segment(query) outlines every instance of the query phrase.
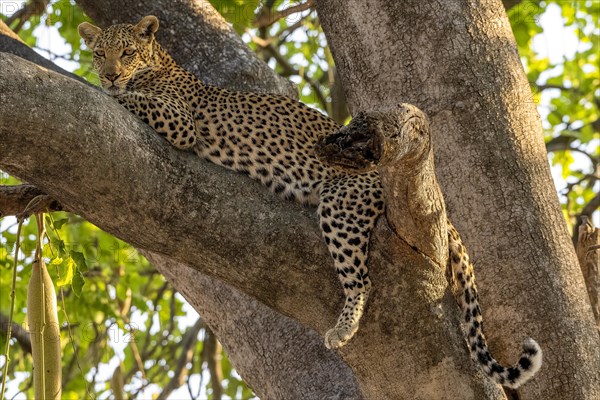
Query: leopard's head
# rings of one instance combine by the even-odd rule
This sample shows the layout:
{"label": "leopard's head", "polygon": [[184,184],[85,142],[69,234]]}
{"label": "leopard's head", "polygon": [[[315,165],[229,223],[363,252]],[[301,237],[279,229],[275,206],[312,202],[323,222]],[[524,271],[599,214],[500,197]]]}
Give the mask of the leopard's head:
{"label": "leopard's head", "polygon": [[78,30],[80,35],[84,40],[87,47],[93,51],[93,64],[99,75],[104,91],[111,95],[116,95],[124,92],[127,83],[139,73],[146,70],[157,67],[158,62],[153,53],[154,34],[157,30],[159,25],[158,19],[154,16],[145,16],[137,25],[125,24],[114,25],[103,29],[86,22],[79,25]]}

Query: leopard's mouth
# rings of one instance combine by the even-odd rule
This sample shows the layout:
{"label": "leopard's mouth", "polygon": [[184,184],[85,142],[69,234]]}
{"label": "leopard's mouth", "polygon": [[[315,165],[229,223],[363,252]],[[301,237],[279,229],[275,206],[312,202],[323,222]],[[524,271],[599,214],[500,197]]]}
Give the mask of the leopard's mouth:
{"label": "leopard's mouth", "polygon": [[125,92],[125,88],[123,87],[117,86],[112,83],[109,85],[103,85],[103,91],[107,94],[113,96],[121,94]]}

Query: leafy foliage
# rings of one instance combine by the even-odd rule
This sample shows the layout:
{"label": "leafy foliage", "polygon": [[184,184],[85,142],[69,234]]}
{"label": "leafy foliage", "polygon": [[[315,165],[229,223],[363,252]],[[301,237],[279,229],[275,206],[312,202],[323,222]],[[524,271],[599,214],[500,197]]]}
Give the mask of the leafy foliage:
{"label": "leafy foliage", "polygon": [[[600,154],[600,66],[599,54],[600,32],[600,3],[596,1],[530,1],[523,2],[510,10],[509,15],[521,57],[533,90],[533,99],[537,102],[542,118],[550,161],[560,178],[557,182],[566,219],[571,228],[575,225],[577,216],[583,214],[589,217],[598,208],[590,201],[598,195],[600,172],[598,165]],[[539,34],[544,32],[544,27],[555,32],[545,33],[566,36],[572,46],[561,54],[551,54],[552,43],[542,43]],[[549,23],[549,19],[558,20],[562,27]]]}
{"label": "leafy foliage", "polygon": [[[184,352],[182,345],[186,332],[193,328],[197,317],[186,303],[152,266],[131,247],[75,215],[64,213],[52,213],[47,219],[48,235],[44,252],[59,295],[59,314],[62,322],[61,339],[64,355],[64,398],[107,398],[111,396],[111,376],[119,365],[122,371],[126,392],[132,398],[146,398],[161,391],[175,375],[177,362]],[[532,100],[537,102],[543,120],[550,161],[565,182],[557,182],[563,187],[561,199],[567,220],[572,225],[576,216],[584,212],[595,196],[594,185],[598,185],[598,133],[600,129],[599,48],[599,2],[593,1],[526,0],[510,10],[509,16],[525,69],[533,90]],[[341,123],[348,119],[345,100],[335,79],[334,63],[311,2],[212,0],[213,4],[258,55],[280,74],[296,82],[303,102],[327,112]],[[25,42],[53,60],[96,84],[98,80],[91,68],[91,54],[83,49],[76,28],[86,17],[74,1],[62,0],[53,2],[30,0],[26,4],[42,4],[40,11],[18,18],[13,15],[3,17]],[[26,291],[35,244],[36,224],[29,222],[24,225],[16,291],[16,323],[26,325]],[[0,314],[6,314],[13,263],[16,223],[9,219],[0,220]],[[203,327],[193,344],[195,359],[188,371],[188,385],[195,384],[184,397],[196,392],[213,399],[215,390],[202,361],[206,361],[205,341],[209,334]],[[559,13],[564,32],[576,39],[574,49],[558,58],[545,53],[539,40],[549,25],[543,20]],[[17,386],[26,398],[32,396],[30,373],[31,356],[13,339],[9,377],[13,394]],[[227,397],[238,399],[253,398],[252,392],[234,371],[225,355],[220,351],[212,356],[221,362],[223,392]],[[49,49],[44,47],[41,38],[52,34],[58,37]],[[16,184],[16,179],[2,175],[0,184]],[[5,336],[0,334],[0,348],[4,348]],[[287,10],[298,6],[297,10],[288,14]]]}
{"label": "leafy foliage", "polygon": [[[117,366],[121,364],[125,380],[125,391],[133,398],[145,398],[165,387],[174,375],[178,359],[185,352],[181,345],[182,339],[197,317],[185,302],[153,267],[129,245],[102,231],[92,224],[75,215],[57,211],[46,217],[48,235],[44,251],[49,272],[56,286],[59,299],[58,305],[63,353],[63,397],[68,398],[86,398],[88,391],[95,398],[108,398],[111,394],[110,377]],[[27,284],[30,277],[37,231],[35,222],[28,221],[23,225],[16,291],[15,323],[27,329],[26,312]],[[1,221],[0,246],[0,314],[8,315],[8,296],[14,259],[16,222],[6,219]],[[31,356],[13,339],[9,377],[9,394],[14,394],[17,385],[27,399],[33,395],[29,373],[21,371],[31,371]],[[214,356],[222,359],[224,393],[234,394],[236,398],[252,398],[252,393],[236,374],[223,353]],[[211,396],[210,381],[197,362],[187,374],[205,375],[202,387],[193,390]],[[195,355],[202,354],[204,345],[202,339],[193,342]],[[0,184],[17,183],[13,177],[3,177]],[[0,337],[0,347],[4,348],[6,338],[3,333]]]}

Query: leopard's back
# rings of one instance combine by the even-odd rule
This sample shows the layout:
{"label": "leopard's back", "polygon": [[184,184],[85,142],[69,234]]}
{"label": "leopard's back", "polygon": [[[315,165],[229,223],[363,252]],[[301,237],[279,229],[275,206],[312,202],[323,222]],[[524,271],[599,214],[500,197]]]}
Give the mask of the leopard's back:
{"label": "leopard's back", "polygon": [[266,185],[276,193],[287,197],[291,197],[301,202],[316,205],[319,200],[319,194],[323,181],[346,174],[337,167],[326,165],[315,154],[315,146],[319,139],[335,131],[340,127],[336,122],[317,111],[303,104],[282,96],[230,91],[210,86],[204,86],[192,101],[192,105],[197,101],[194,111],[198,133],[197,145],[194,149],[199,155],[215,163],[246,174]]}

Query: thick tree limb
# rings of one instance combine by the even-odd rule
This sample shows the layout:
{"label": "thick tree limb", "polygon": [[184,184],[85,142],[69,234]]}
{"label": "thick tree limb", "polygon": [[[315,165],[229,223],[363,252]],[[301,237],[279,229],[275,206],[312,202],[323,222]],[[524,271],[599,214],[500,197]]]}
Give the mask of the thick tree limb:
{"label": "thick tree limb", "polygon": [[[163,273],[168,280],[175,283],[179,291],[194,308],[201,314],[203,319],[221,340],[230,358],[235,358],[235,366],[259,397],[268,399],[289,398],[322,398],[324,392],[326,396],[337,396],[350,399],[363,399],[351,370],[334,352],[324,351],[323,338],[313,330],[303,326],[263,305],[254,299],[230,286],[197,271],[163,257],[145,252],[145,256]],[[210,293],[216,283],[220,293],[212,296],[198,296],[198,293]],[[225,318],[214,311],[221,310],[227,314]],[[326,382],[326,386],[320,382]]]}
{"label": "thick tree limb", "polygon": [[[275,198],[257,183],[200,160],[194,155],[171,148],[148,127],[105,95],[10,55],[0,53],[2,106],[0,120],[3,148],[0,159],[4,170],[33,183],[93,223],[97,223],[108,231],[141,248],[163,253],[256,294],[263,292],[271,305],[280,304],[284,309],[293,307],[292,296],[285,293],[298,290],[290,276],[270,276],[271,265],[296,265],[300,271],[288,271],[295,275],[330,262],[310,210]],[[127,210],[128,215],[111,221],[103,221],[109,209]],[[264,261],[255,257],[265,245],[262,234],[273,247]],[[32,111],[46,119],[43,125],[26,118]],[[203,256],[187,250],[197,247],[197,239],[202,236]],[[272,223],[287,220],[291,218],[288,227],[274,231]],[[235,264],[247,265],[243,274],[226,271]],[[336,298],[337,287],[325,285],[324,294]],[[227,250],[223,248],[223,238],[227,238],[234,247]],[[180,211],[190,216],[188,220],[174,218]],[[146,233],[139,236],[135,224],[142,224]],[[300,249],[302,239],[306,239],[311,248]],[[228,253],[233,250],[240,254],[235,261]],[[65,111],[65,103],[78,105]],[[271,285],[280,288],[281,292],[273,293]],[[327,306],[314,304],[323,313]],[[169,183],[165,185],[163,176],[169,176]],[[130,224],[130,228],[123,229],[122,223]],[[98,207],[99,200],[107,205]],[[13,121],[23,121],[17,127]],[[257,214],[264,220],[254,220]],[[64,170],[70,173],[65,180]],[[170,238],[181,238],[174,243]],[[228,213],[227,221],[221,216]],[[309,280],[319,278],[314,274]]]}
{"label": "thick tree limb", "polygon": [[445,203],[435,176],[434,160],[428,121],[426,116],[414,106],[404,105],[396,113],[389,114],[395,118],[391,121],[387,118],[380,121],[381,149],[378,169],[381,177],[387,207],[386,214],[394,229],[409,245],[428,257],[441,266],[446,266],[448,254]]}
{"label": "thick tree limb", "polygon": [[82,78],[78,76],[66,71],[50,61],[33,51],[0,19],[0,52],[4,52],[14,54],[50,70],[58,72],[93,87],[86,81]]}
{"label": "thick tree limb", "polygon": [[[311,210],[275,198],[258,184],[240,175],[231,173],[171,147],[114,101],[91,89],[9,55],[0,54],[0,91],[3,105],[0,109],[0,138],[3,144],[0,163],[3,169],[36,185],[88,220],[140,248],[160,253],[219,279],[259,299],[264,303],[324,333],[335,321],[342,300],[341,291]],[[368,317],[354,342],[342,350],[342,356],[354,370],[362,391],[369,396],[415,396],[414,379],[426,385],[435,379],[437,391],[451,382],[461,381],[482,398],[488,398],[496,389],[464,372],[464,366],[475,372],[464,345],[464,340],[458,326],[456,303],[448,294],[443,271],[397,238],[382,222],[374,235],[371,258],[375,288]],[[28,120],[29,110],[44,116],[44,125]],[[391,299],[384,294],[398,292],[398,282],[402,282],[407,290]],[[389,352],[389,346],[403,340],[403,352]],[[370,336],[389,342],[388,346],[371,342]],[[199,290],[198,278],[185,280]],[[397,380],[398,371],[414,380]],[[431,366],[441,362],[445,367],[433,371]],[[406,342],[407,336],[428,339]],[[179,280],[179,289],[185,294],[187,289]],[[413,359],[414,354],[424,355],[418,360]],[[381,333],[381,323],[388,327]]]}
{"label": "thick tree limb", "polygon": [[[12,56],[0,53],[1,99],[0,125],[2,148],[0,155],[2,169],[33,183],[59,200],[67,207],[138,247],[147,248],[185,260],[188,256],[215,272],[231,268],[237,282],[245,281],[266,293],[267,303],[289,304],[284,308],[294,307],[299,298],[315,299],[315,317],[322,320],[333,299],[342,297],[332,269],[320,266],[329,266],[330,260],[319,234],[312,211],[275,198],[257,183],[202,161],[192,154],[186,154],[168,146],[150,129],[109,98],[100,93]],[[143,179],[131,173],[130,164],[154,171]],[[272,273],[274,265],[287,265],[294,278]],[[211,242],[201,253],[188,251],[199,247],[198,234]],[[93,163],[89,157],[104,159],[94,168],[98,175],[84,177]],[[321,288],[321,296],[314,296],[310,284],[297,288],[297,282],[307,282]],[[99,199],[106,207],[88,204],[89,209],[78,205],[84,198],[95,203]],[[224,249],[222,240],[227,237],[237,243],[237,248]],[[329,321],[323,320],[319,323],[324,331],[336,318],[333,308]],[[32,109],[49,123],[42,124],[30,119]],[[236,271],[242,265],[256,272],[249,281],[246,271],[242,274]],[[128,216],[122,221],[108,207],[124,210]],[[130,233],[139,241],[117,228],[125,221],[132,229]],[[181,218],[172,218],[182,206],[187,209]],[[23,121],[18,128],[24,136],[20,138],[12,121]],[[146,234],[134,233],[140,224],[145,226]],[[318,271],[330,273],[324,284]],[[164,186],[159,182],[169,175],[171,184]],[[183,242],[169,240],[180,235],[187,237]],[[211,190],[207,193],[198,193],[199,186]],[[148,208],[142,204],[149,200],[156,205]],[[73,109],[65,112],[65,104],[74,104]],[[114,222],[108,226],[101,221],[105,218]],[[175,233],[183,225],[188,225],[184,232]],[[139,204],[137,196],[145,197],[146,201]],[[116,181],[121,181],[122,187],[112,186]],[[147,224],[155,216],[159,218],[155,223]],[[76,166],[87,158],[86,166]],[[266,260],[254,255],[267,254]],[[47,140],[49,134],[55,135],[52,140]],[[133,132],[146,132],[142,136]]]}

